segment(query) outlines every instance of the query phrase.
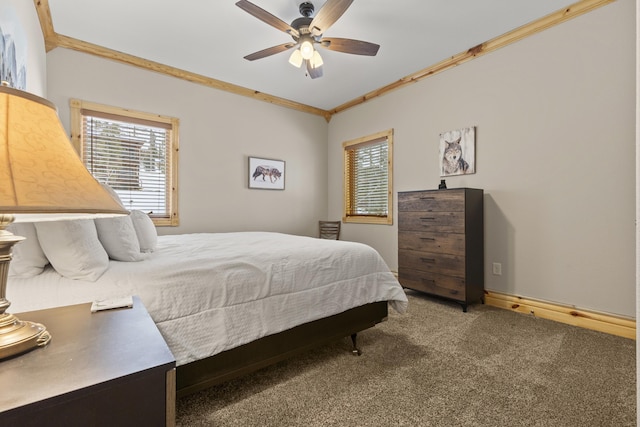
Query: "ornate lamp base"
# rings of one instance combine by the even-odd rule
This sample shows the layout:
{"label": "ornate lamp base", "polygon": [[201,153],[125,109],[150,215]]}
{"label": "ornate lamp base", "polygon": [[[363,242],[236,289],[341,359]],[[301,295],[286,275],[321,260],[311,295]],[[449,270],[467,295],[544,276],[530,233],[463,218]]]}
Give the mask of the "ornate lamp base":
{"label": "ornate lamp base", "polygon": [[42,324],[26,321],[21,321],[12,314],[5,313],[0,316],[0,359],[2,359],[26,352],[38,347],[44,346],[49,343],[51,336]]}
{"label": "ornate lamp base", "polygon": [[26,352],[37,347],[45,346],[51,340],[51,336],[42,324],[20,320],[15,316],[5,312],[11,303],[6,299],[6,289],[9,266],[11,260],[12,248],[15,244],[23,240],[25,237],[15,236],[5,228],[14,221],[13,215],[4,214],[0,214],[0,359],[2,359]]}

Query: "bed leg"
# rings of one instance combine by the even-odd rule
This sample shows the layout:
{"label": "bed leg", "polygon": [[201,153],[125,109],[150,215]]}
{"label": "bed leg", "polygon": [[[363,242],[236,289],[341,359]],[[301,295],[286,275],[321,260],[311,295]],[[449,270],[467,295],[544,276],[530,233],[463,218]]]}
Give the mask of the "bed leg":
{"label": "bed leg", "polygon": [[359,348],[358,348],[356,343],[357,337],[357,333],[355,333],[351,335],[351,339],[353,344],[352,354],[358,356],[360,356],[362,353]]}

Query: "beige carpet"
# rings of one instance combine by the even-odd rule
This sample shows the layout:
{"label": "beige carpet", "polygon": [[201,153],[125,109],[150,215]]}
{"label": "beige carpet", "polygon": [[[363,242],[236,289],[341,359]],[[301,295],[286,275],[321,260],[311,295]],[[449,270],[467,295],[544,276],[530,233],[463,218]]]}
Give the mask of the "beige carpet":
{"label": "beige carpet", "polygon": [[177,426],[553,426],[636,426],[635,341],[482,305],[472,305],[466,314],[456,304],[433,299],[408,290],[409,310],[405,315],[391,313],[388,321],[358,335],[363,355],[359,357],[350,354],[350,340],[346,339],[244,377],[177,400]]}

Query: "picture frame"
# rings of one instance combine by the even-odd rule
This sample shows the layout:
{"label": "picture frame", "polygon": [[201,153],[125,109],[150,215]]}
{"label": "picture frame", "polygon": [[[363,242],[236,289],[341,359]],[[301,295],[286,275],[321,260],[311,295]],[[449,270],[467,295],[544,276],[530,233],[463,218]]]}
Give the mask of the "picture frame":
{"label": "picture frame", "polygon": [[6,81],[10,87],[21,90],[26,90],[27,82],[27,63],[28,59],[27,50],[27,45],[28,41],[14,8],[10,5],[2,4],[0,7],[0,65],[0,81]]}
{"label": "picture frame", "polygon": [[250,156],[248,159],[248,188],[253,189],[284,190],[285,188],[285,161],[281,160]]}
{"label": "picture frame", "polygon": [[441,133],[439,143],[439,156],[440,176],[443,177],[459,175],[475,174],[475,127],[473,126]]}

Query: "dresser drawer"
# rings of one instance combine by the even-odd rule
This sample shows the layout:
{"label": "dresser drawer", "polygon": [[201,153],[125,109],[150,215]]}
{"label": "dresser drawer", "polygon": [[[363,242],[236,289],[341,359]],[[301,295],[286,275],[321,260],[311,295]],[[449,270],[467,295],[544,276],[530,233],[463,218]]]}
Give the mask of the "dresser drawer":
{"label": "dresser drawer", "polygon": [[464,256],[458,256],[445,254],[414,251],[399,249],[399,270],[405,269],[413,269],[433,273],[461,277],[465,277],[465,260]]}
{"label": "dresser drawer", "polygon": [[403,231],[408,230],[417,230],[415,231],[427,230],[450,233],[464,233],[464,212],[406,212],[399,216],[398,225],[399,230]]}
{"label": "dresser drawer", "polygon": [[462,301],[466,301],[466,289],[464,278],[434,274],[429,274],[416,270],[407,269],[399,271],[399,280],[402,286],[431,294]]}
{"label": "dresser drawer", "polygon": [[398,192],[398,211],[404,211],[444,212],[464,212],[465,208],[465,190],[441,190],[430,192]]}
{"label": "dresser drawer", "polygon": [[441,253],[464,256],[465,252],[465,236],[460,234],[450,234],[423,232],[406,231],[398,231],[398,248],[416,251],[421,251]]}

